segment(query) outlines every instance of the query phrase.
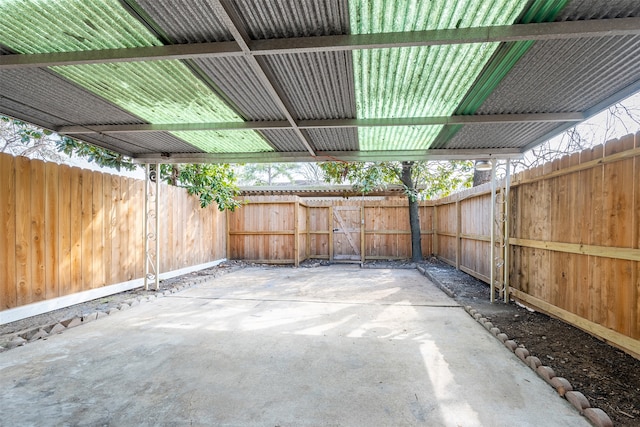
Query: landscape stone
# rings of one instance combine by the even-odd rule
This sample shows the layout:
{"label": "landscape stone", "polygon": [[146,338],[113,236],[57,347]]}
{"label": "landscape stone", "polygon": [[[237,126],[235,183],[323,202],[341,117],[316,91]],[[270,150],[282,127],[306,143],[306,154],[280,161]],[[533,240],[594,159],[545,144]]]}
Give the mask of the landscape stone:
{"label": "landscape stone", "polygon": [[60,322],[60,323],[68,329],[71,328],[78,326],[82,323],[82,319],[79,317],[75,317],[70,319],[66,319]]}
{"label": "landscape stone", "polygon": [[539,358],[534,356],[528,356],[526,359],[527,364],[534,370],[537,370],[538,367],[542,365],[542,364]]}
{"label": "landscape stone", "polygon": [[566,392],[571,391],[573,390],[572,386],[567,379],[566,379],[562,377],[553,377],[551,380],[551,384],[556,390],[560,396],[565,396]]}
{"label": "landscape stone", "polygon": [[60,333],[67,329],[66,328],[66,327],[60,323],[56,323],[49,332],[49,335]]}
{"label": "landscape stone", "polygon": [[7,343],[7,347],[8,349],[12,349],[23,345],[28,341],[20,336],[16,336]]}
{"label": "landscape stone", "polygon": [[97,312],[93,312],[82,316],[82,322],[84,323],[88,323],[97,319],[98,314]]}
{"label": "landscape stone", "polygon": [[37,333],[34,334],[30,337],[29,342],[34,341],[48,337],[49,334],[43,329],[39,329]]}
{"label": "landscape stone", "polygon": [[536,369],[536,373],[541,377],[548,383],[552,385],[551,380],[551,379],[555,377],[555,373],[551,367],[545,366],[540,366]]}
{"label": "landscape stone", "polygon": [[515,341],[511,340],[508,340],[504,342],[505,347],[511,350],[511,351],[515,351],[516,347],[517,349],[517,344]]}
{"label": "landscape stone", "polygon": [[567,391],[564,396],[580,413],[583,413],[583,410],[589,408],[590,404],[585,396],[581,392],[575,391]]}
{"label": "landscape stone", "polygon": [[527,349],[522,347],[518,347],[515,351],[515,353],[522,361],[526,363],[526,359],[530,354],[528,350]]}
{"label": "landscape stone", "polygon": [[602,409],[596,408],[588,408],[584,410],[584,416],[588,418],[596,427],[613,427],[613,422],[609,417]]}

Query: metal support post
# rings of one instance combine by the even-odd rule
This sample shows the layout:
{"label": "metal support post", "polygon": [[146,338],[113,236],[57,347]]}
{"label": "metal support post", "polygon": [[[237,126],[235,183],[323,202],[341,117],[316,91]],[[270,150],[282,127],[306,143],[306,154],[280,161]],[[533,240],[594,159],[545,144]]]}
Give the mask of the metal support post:
{"label": "metal support post", "polygon": [[491,193],[490,216],[490,288],[490,302],[493,303],[495,302],[495,228],[495,215],[496,193],[496,159],[491,159]]}
{"label": "metal support post", "polygon": [[145,290],[149,290],[150,281],[153,281],[155,290],[159,290],[159,258],[160,248],[159,233],[160,229],[159,222],[159,212],[160,168],[160,164],[155,164],[153,170],[150,164],[146,164],[145,173],[145,200],[144,223],[145,251],[145,259],[144,284]]}
{"label": "metal support post", "polygon": [[510,198],[510,186],[511,176],[510,178],[511,170],[510,159],[506,159],[506,164],[505,186],[504,219],[504,268],[503,288],[504,294],[503,296],[505,304],[509,302],[509,254],[510,249],[509,244],[509,232]]}

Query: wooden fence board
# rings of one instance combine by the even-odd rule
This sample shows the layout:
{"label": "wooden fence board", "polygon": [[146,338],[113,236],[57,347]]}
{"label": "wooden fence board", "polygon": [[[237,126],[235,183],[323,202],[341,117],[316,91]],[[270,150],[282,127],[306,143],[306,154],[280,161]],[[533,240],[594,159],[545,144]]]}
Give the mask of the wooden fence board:
{"label": "wooden fence board", "polygon": [[145,243],[144,226],[144,221],[145,217],[144,212],[144,204],[145,190],[144,181],[140,180],[134,180],[134,187],[135,193],[133,210],[134,212],[134,240],[135,244],[133,248],[135,256],[135,260],[134,278],[140,278],[144,277],[146,257],[144,251]]}
{"label": "wooden fence board", "polygon": [[31,191],[30,196],[31,234],[30,249],[31,249],[29,262],[31,267],[31,301],[34,302],[46,299],[45,278],[45,216],[45,188],[46,184],[45,167],[45,163],[39,160],[33,160],[30,162],[31,172]]}
{"label": "wooden fence board", "polygon": [[17,303],[16,260],[16,194],[15,161],[13,157],[5,154],[0,154],[0,200],[2,200],[2,204],[0,204],[0,225],[3,231],[0,235],[0,310],[16,307]]}
{"label": "wooden fence board", "polygon": [[59,233],[61,229],[59,213],[60,206],[59,193],[60,186],[59,177],[60,166],[52,163],[45,163],[45,187],[44,216],[45,268],[45,298],[48,299],[56,297],[60,295],[59,284],[59,272],[61,261],[59,254]]}
{"label": "wooden fence board", "polygon": [[83,289],[82,282],[82,260],[83,256],[82,251],[83,246],[82,237],[83,233],[82,224],[82,192],[83,182],[81,169],[75,167],[70,169],[70,230],[70,278],[68,294],[79,292]]}
{"label": "wooden fence board", "polygon": [[103,241],[103,263],[102,268],[103,286],[117,282],[112,282],[112,253],[113,255],[112,246],[114,244],[115,232],[115,224],[111,222],[115,220],[115,208],[112,204],[112,189],[113,183],[110,175],[106,173],[101,173],[103,182],[102,189],[102,199],[103,219],[104,225],[102,233]]}
{"label": "wooden fence board", "polygon": [[[634,229],[633,234],[635,237],[634,247],[640,250],[640,157],[634,157],[634,177],[633,181],[634,191],[634,206],[633,210],[635,214],[634,219]],[[631,321],[632,327],[631,337],[640,340],[640,262],[636,262],[631,286],[636,298],[631,298],[631,302],[635,307]],[[640,149],[640,132],[635,137],[634,150]]]}
{"label": "wooden fence board", "polygon": [[82,170],[82,248],[82,290],[87,290],[93,288],[94,278],[94,267],[93,262],[94,258],[93,231],[93,173],[88,170]]}
{"label": "wooden fence board", "polygon": [[171,209],[169,205],[169,201],[172,196],[172,188],[166,185],[161,185],[161,222],[160,229],[164,232],[161,238],[161,250],[166,251],[166,256],[161,257],[160,271],[169,271],[175,268],[177,255],[176,250],[176,242],[174,240],[174,209]]}
{"label": "wooden fence board", "polygon": [[129,209],[131,196],[130,189],[130,183],[129,179],[125,177],[121,177],[119,190],[117,190],[118,196],[121,201],[118,208],[118,224],[119,244],[118,257],[120,260],[120,281],[126,281],[131,280],[130,273],[131,256],[129,242],[130,238],[129,234],[129,221],[130,213]]}
{"label": "wooden fence board", "polygon": [[[635,215],[633,219],[634,227],[633,235],[635,236],[635,242],[634,246],[636,249],[640,249],[640,183],[637,178],[640,174],[640,157],[636,157],[634,160],[634,178],[633,183],[634,189],[633,196],[634,204],[633,211]],[[631,337],[640,340],[640,262],[636,262],[635,265],[634,275],[632,281],[632,288],[636,298],[631,298],[632,304],[635,300],[635,308],[631,320],[633,326]],[[635,134],[635,150],[640,149],[640,134]]]}
{"label": "wooden fence board", "polygon": [[16,176],[15,174],[16,194],[16,238],[15,255],[16,261],[17,306],[24,305],[32,302],[36,299],[33,297],[31,266],[31,229],[30,225],[31,215],[30,209],[31,203],[31,169],[29,159],[21,157],[16,157],[15,162]]}
{"label": "wooden fence board", "polygon": [[111,240],[109,263],[107,267],[109,279],[109,283],[118,283],[124,281],[120,268],[122,260],[122,240],[123,236],[120,232],[120,223],[122,218],[121,177],[113,175],[106,175],[109,179],[110,184],[107,192],[107,187],[105,187],[105,195],[108,195],[110,200],[109,215],[109,224],[108,239]]}
{"label": "wooden fence board", "polygon": [[103,178],[101,173],[97,172],[92,172],[91,228],[92,232],[92,239],[93,255],[91,260],[93,273],[92,280],[90,286],[92,288],[97,288],[105,285],[105,279],[104,256],[105,249],[104,236],[105,231],[104,208]]}

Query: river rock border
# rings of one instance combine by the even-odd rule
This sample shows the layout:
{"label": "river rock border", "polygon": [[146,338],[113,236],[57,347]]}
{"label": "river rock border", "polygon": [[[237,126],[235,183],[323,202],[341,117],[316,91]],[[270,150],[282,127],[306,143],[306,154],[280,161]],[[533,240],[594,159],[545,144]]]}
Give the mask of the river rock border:
{"label": "river rock border", "polygon": [[491,322],[475,309],[468,305],[464,307],[465,311],[500,341],[505,347],[511,351],[524,363],[533,370],[552,387],[555,389],[559,396],[563,397],[568,401],[584,416],[596,427],[613,427],[613,423],[610,418],[602,409],[596,408],[592,408],[584,395],[580,391],[575,391],[569,381],[565,378],[556,376],[552,368],[544,365],[538,357],[532,355],[523,345],[519,345],[496,327]]}

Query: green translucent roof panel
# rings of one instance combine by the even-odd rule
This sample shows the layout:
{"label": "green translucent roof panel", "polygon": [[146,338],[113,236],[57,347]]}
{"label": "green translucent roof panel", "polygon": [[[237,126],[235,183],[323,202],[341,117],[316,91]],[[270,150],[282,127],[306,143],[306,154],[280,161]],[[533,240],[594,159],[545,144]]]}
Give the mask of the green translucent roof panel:
{"label": "green translucent roof panel", "polygon": [[362,150],[418,150],[427,149],[432,141],[437,136],[441,126],[400,126],[398,127],[383,127],[361,128],[358,130],[359,143]]}
{"label": "green translucent roof panel", "polygon": [[117,63],[74,66],[52,67],[58,73],[123,108],[152,123],[238,122],[243,120],[225,104],[180,61],[156,61],[143,63]]}
{"label": "green translucent roof panel", "polygon": [[264,152],[273,151],[273,148],[265,142],[257,132],[249,130],[244,130],[240,131],[210,131],[188,132],[172,132],[172,134],[184,140],[190,144],[208,153],[235,153],[258,152]]}
{"label": "green translucent roof panel", "polygon": [[[50,67],[57,73],[139,117],[151,123],[241,122],[242,118],[231,109],[180,61],[154,61],[156,62],[119,63]],[[19,53],[41,53],[153,46],[163,44],[122,7],[118,0],[87,1],[77,0],[34,0],[28,1],[0,0],[0,43]],[[201,148],[206,146],[217,147],[214,152],[221,152],[221,147],[227,147],[231,152],[244,151],[229,145],[233,139],[227,135],[219,145],[214,142],[204,143],[204,137],[220,137],[221,133],[193,133],[181,132],[180,137]],[[244,146],[271,149],[257,132],[249,131],[235,139]]]}
{"label": "green translucent roof panel", "polygon": [[[474,114],[491,94],[511,69],[529,49],[535,43],[532,41],[502,43],[494,54],[491,61],[485,68],[453,113],[457,114]],[[567,4],[568,0],[534,0],[517,23],[546,22],[551,22]],[[435,138],[433,148],[440,148],[448,142],[463,126],[459,125],[444,126],[440,134]]]}
{"label": "green translucent roof panel", "polygon": [[163,44],[141,24],[125,11],[117,0],[88,1],[84,0],[0,0],[0,42],[20,53],[42,53],[153,46],[158,46]]}
{"label": "green translucent roof panel", "polygon": [[[389,118],[451,115],[454,111],[496,49],[498,43],[363,50],[353,52],[357,110],[358,118]],[[349,4],[351,31],[356,34],[430,30],[513,24],[527,3],[507,0],[408,0],[390,2],[383,0],[351,0]],[[365,150],[381,150],[390,149],[387,143],[399,144],[394,142],[394,129],[398,132],[396,139],[405,138],[408,132],[403,128],[390,128],[385,131],[361,128],[359,132],[360,149]],[[415,127],[411,134],[418,138],[420,148],[428,148],[442,126]],[[376,138],[384,136],[384,141]]]}

